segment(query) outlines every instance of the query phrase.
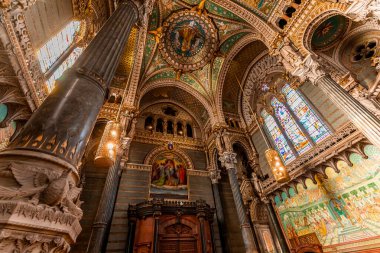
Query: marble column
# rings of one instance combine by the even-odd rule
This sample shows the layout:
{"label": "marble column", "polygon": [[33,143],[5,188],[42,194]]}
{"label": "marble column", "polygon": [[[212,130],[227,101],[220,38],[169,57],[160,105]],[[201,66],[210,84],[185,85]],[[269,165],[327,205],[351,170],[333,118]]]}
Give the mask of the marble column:
{"label": "marble column", "polygon": [[288,246],[286,240],[284,233],[282,231],[281,226],[278,220],[274,209],[272,205],[269,201],[269,200],[264,202],[267,208],[267,209],[269,216],[269,222],[270,227],[274,230],[275,234],[276,235],[282,251],[284,253],[289,253],[290,251]]}
{"label": "marble column", "polygon": [[224,167],[227,169],[231,188],[238,216],[242,232],[243,242],[244,240],[245,248],[247,253],[257,253],[258,251],[253,236],[254,236],[247,216],[245,211],[243,202],[240,190],[239,184],[236,173],[236,154],[232,152],[226,152],[221,155],[219,159]]}
{"label": "marble column", "polygon": [[122,162],[123,156],[125,155],[125,151],[131,142],[131,138],[125,137],[123,139],[121,147],[119,149],[114,163],[109,169],[104,187],[102,192],[102,196],[99,203],[97,213],[95,217],[87,251],[88,253],[97,252],[102,252],[105,250],[103,248],[106,244],[106,233],[110,225],[116,199],[119,184],[120,176],[120,168],[126,161]]}
{"label": "marble column", "polygon": [[221,177],[220,175],[220,171],[216,169],[214,170],[210,170],[210,177],[212,185],[213,195],[215,206],[219,232],[221,240],[221,244],[223,252],[228,252],[228,244],[227,237],[225,231],[225,221],[221,199],[219,189],[219,181]]}
{"label": "marble column", "polygon": [[320,65],[313,56],[309,55],[302,62],[293,72],[293,75],[300,77],[302,79],[308,79],[315,85],[319,87],[322,91],[339,109],[343,111],[350,120],[366,137],[371,143],[380,148],[380,120],[372,113],[340,86],[339,84],[334,81]]}
{"label": "marble column", "polygon": [[[130,1],[124,1],[104,25],[87,48],[72,67],[64,73],[51,93],[34,113],[21,131],[8,148],[0,153],[0,172],[8,176],[0,178],[0,185],[3,189],[0,193],[1,198],[8,194],[7,200],[0,198],[0,206],[7,206],[8,212],[0,214],[0,226],[5,228],[0,236],[0,244],[9,242],[10,246],[20,248],[14,243],[23,244],[27,247],[33,245],[33,249],[37,252],[39,247],[45,251],[55,251],[66,252],[70,249],[69,245],[74,243],[81,230],[79,222],[82,216],[79,199],[81,189],[77,187],[79,180],[78,168],[98,114],[103,104],[104,98],[119,62],[129,36],[132,26],[137,22],[142,9],[138,2]],[[35,212],[39,215],[22,216],[22,214]],[[50,217],[53,211],[54,217]]]}

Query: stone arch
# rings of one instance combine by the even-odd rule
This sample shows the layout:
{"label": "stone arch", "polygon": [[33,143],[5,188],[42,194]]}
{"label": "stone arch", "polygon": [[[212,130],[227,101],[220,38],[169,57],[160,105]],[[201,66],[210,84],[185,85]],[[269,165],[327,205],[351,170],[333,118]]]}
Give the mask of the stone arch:
{"label": "stone arch", "polygon": [[254,112],[256,112],[250,103],[253,95],[254,97],[253,91],[258,89],[257,82],[264,78],[263,73],[266,75],[274,73],[278,73],[285,72],[283,65],[278,61],[277,57],[270,56],[269,53],[265,55],[260,55],[261,57],[257,57],[257,60],[253,62],[250,67],[247,71],[243,80],[243,95],[240,91],[239,100],[240,105],[239,108],[239,116],[243,119],[247,126],[251,125],[253,123],[250,114],[250,105]]}
{"label": "stone arch", "polygon": [[189,170],[193,170],[194,168],[191,158],[181,149],[177,147],[176,148],[172,150],[168,150],[167,147],[163,146],[159,146],[151,150],[147,155],[144,160],[144,164],[147,165],[152,165],[154,161],[155,158],[160,154],[166,152],[171,152],[177,155],[185,161],[187,166]]}
{"label": "stone arch", "polygon": [[211,123],[214,123],[216,119],[209,101],[201,94],[193,88],[192,87],[181,82],[176,81],[171,79],[163,79],[165,80],[160,80],[152,82],[147,83],[141,88],[139,92],[139,96],[137,100],[137,105],[139,105],[144,95],[153,90],[157,88],[166,87],[175,87],[180,89],[188,93],[192,96],[196,98],[204,107],[208,113]]}
{"label": "stone arch", "polygon": [[292,40],[296,47],[300,50],[301,54],[306,56],[310,53],[310,49],[307,45],[307,39],[309,35],[310,35],[315,24],[319,22],[326,17],[333,14],[337,15],[338,14],[346,16],[344,12],[348,8],[348,4],[342,3],[325,2],[316,5],[307,12],[305,16],[306,17],[303,21],[297,28],[297,34]]}
{"label": "stone arch", "polygon": [[257,34],[249,34],[243,38],[237,43],[235,44],[226,58],[220,71],[218,78],[217,86],[216,91],[216,105],[218,116],[218,121],[220,122],[224,122],[224,116],[222,103],[223,97],[223,88],[225,84],[225,79],[230,66],[232,61],[239,52],[243,50],[246,46],[255,41],[261,42],[262,43],[268,47],[265,43],[263,39]]}
{"label": "stone arch", "polygon": [[152,106],[154,106],[158,104],[165,104],[170,103],[175,105],[179,107],[185,111],[187,113],[194,119],[198,126],[199,127],[203,126],[202,125],[201,123],[194,113],[190,110],[183,104],[173,100],[167,99],[160,99],[162,100],[158,100],[151,104],[146,105],[140,108],[140,113],[143,113],[145,110],[146,109]]}
{"label": "stone arch", "polygon": [[356,63],[351,58],[346,56],[349,54],[361,43],[364,43],[371,40],[376,41],[377,45],[375,46],[380,49],[380,25],[372,22],[369,22],[351,30],[346,35],[337,45],[332,56],[332,62],[335,62],[340,68],[344,69],[348,72],[355,74],[355,79],[360,82],[360,84],[369,89],[370,89],[376,78],[377,73],[375,69],[371,64],[370,59]]}

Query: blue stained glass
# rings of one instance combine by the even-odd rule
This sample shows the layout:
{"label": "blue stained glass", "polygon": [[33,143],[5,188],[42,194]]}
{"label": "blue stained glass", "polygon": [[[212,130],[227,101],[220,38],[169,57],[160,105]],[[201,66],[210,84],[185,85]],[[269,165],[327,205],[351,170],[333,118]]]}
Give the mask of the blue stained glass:
{"label": "blue stained glass", "polygon": [[70,47],[74,40],[76,32],[79,30],[80,25],[80,21],[72,21],[56,35],[53,37],[38,50],[37,54],[40,64],[43,73],[46,73],[50,68],[69,47]]}
{"label": "blue stained glass", "polygon": [[290,87],[291,86],[287,84],[282,87],[282,93],[286,96],[288,104],[294,113],[298,118],[300,122],[305,128],[308,132],[313,141],[319,142],[331,134],[326,125],[323,123],[298,92]]}
{"label": "blue stained glass", "polygon": [[83,49],[84,48],[75,48],[60,66],[55,70],[53,74],[47,81],[49,92],[53,89],[55,80],[56,80],[59,78],[60,78],[64,71],[72,66],[80,55],[82,53]]}
{"label": "blue stained glass", "polygon": [[288,110],[287,109],[282,103],[275,98],[272,98],[272,99],[271,103],[275,111],[275,114],[286,133],[288,137],[292,142],[297,152],[301,154],[308,150],[312,148],[312,146],[305,135],[298,126]]}
{"label": "blue stained glass", "polygon": [[280,154],[286,164],[292,161],[296,158],[288,144],[285,138],[273,117],[264,110],[261,113],[261,114],[264,120],[265,125],[271,137],[275,144],[277,150]]}

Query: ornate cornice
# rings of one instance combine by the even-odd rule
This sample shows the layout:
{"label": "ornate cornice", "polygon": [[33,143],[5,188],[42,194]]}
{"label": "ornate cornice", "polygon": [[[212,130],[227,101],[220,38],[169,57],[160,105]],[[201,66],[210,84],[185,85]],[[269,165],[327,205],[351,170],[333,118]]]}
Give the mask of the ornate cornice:
{"label": "ornate cornice", "polygon": [[[303,175],[308,173],[319,166],[335,156],[340,152],[349,149],[357,143],[365,139],[364,135],[357,129],[356,129],[352,123],[348,123],[337,131],[331,136],[327,139],[319,144],[311,150],[298,158],[287,166],[289,174],[292,180]],[[275,182],[274,178],[270,176],[270,178],[262,182],[263,189],[266,195],[285,185],[283,184],[281,185]]]}

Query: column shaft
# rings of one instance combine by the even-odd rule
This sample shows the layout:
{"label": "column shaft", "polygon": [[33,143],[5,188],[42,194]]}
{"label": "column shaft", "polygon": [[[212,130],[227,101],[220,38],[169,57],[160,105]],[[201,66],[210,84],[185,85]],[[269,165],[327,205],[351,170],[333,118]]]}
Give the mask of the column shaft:
{"label": "column shaft", "polygon": [[97,213],[94,221],[90,239],[89,244],[87,250],[88,253],[97,252],[102,252],[104,245],[106,245],[105,239],[107,238],[106,233],[107,229],[110,224],[114,206],[116,201],[116,196],[118,188],[119,182],[119,177],[120,165],[122,157],[122,152],[119,152],[116,158],[115,162],[110,168],[108,172],[105,184],[102,192],[102,196],[99,203]]}
{"label": "column shaft", "polygon": [[290,252],[286,240],[285,236],[282,232],[282,230],[279,222],[275,213],[275,211],[271,203],[267,203],[266,206],[268,211],[269,217],[269,221],[270,225],[273,229],[275,232],[279,242],[281,249],[283,253],[287,253]]}
{"label": "column shaft", "polygon": [[322,90],[339,109],[343,111],[352,122],[367,138],[371,143],[380,148],[380,120],[354,98],[349,94],[338,84],[329,76],[323,76],[316,81],[316,85]]}
{"label": "column shaft", "polygon": [[131,30],[137,19],[137,11],[133,4],[129,1],[121,4],[112,16],[106,23],[77,61],[59,80],[51,93],[37,110],[33,114],[20,133],[10,145],[10,149],[0,154],[15,154],[26,156],[40,157],[43,151],[44,158],[55,162],[66,163],[76,167],[83,155],[87,143],[103,103],[106,91],[113,77]]}
{"label": "column shaft", "polygon": [[228,252],[229,247],[228,246],[227,235],[226,237],[225,230],[225,222],[224,218],[223,209],[220,197],[220,191],[219,193],[218,183],[213,183],[212,185],[214,200],[216,210],[216,214],[218,223],[219,232],[221,240],[221,244],[222,246],[223,252]]}
{"label": "column shaft", "polygon": [[229,177],[230,184],[235,204],[242,231],[243,240],[245,245],[246,251],[248,253],[258,253],[257,248],[255,244],[251,227],[247,217],[245,213],[243,202],[238,181],[236,174],[236,168],[227,168]]}
{"label": "column shaft", "polygon": [[160,221],[159,216],[154,216],[155,221],[154,228],[154,232],[153,249],[153,253],[158,253],[159,251],[158,247],[159,239],[159,225]]}

